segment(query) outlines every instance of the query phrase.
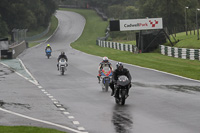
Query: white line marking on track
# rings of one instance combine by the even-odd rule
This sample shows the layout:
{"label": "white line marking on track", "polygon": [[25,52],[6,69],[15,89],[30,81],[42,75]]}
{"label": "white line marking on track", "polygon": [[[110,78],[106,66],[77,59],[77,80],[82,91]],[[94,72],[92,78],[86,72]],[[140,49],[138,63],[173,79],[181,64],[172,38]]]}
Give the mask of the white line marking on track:
{"label": "white line marking on track", "polygon": [[56,102],[55,100],[54,104],[58,104],[57,100]]}
{"label": "white line marking on track", "polygon": [[53,101],[56,101],[56,99],[54,98],[50,99]]}
{"label": "white line marking on track", "polygon": [[18,116],[31,120],[43,123],[50,125],[51,125],[65,129],[66,129],[73,132],[78,133],[87,133],[85,132],[81,132],[77,130],[70,128],[66,126],[60,125],[55,123],[42,120],[27,116],[17,113],[7,110],[0,108],[0,112],[1,111],[12,114]]}
{"label": "white line marking on track", "polygon": [[69,119],[74,119],[74,116],[68,116]]}
{"label": "white line marking on track", "polygon": [[86,129],[82,127],[78,127],[78,130],[84,130]]}
{"label": "white line marking on track", "polygon": [[69,115],[71,113],[67,112],[62,112],[66,115]]}
{"label": "white line marking on track", "polygon": [[21,60],[22,59],[16,58],[18,59],[25,70],[33,80],[36,85],[39,85],[38,81],[37,81],[27,69]]}
{"label": "white line marking on track", "polygon": [[81,124],[77,121],[73,121],[73,124],[77,125]]}
{"label": "white line marking on track", "polygon": [[[0,63],[1,64],[7,67],[13,71],[18,75],[23,78],[32,83],[35,85],[39,85],[37,81],[36,80],[34,81],[30,80],[26,77],[21,74],[9,66],[1,62]],[[25,68],[24,67],[24,69],[25,69]],[[30,76],[31,76],[31,75],[30,74]]]}
{"label": "white line marking on track", "polygon": [[63,108],[62,108],[58,108],[62,111],[66,110]]}
{"label": "white line marking on track", "polygon": [[38,86],[39,90],[40,89],[44,88],[42,86]]}

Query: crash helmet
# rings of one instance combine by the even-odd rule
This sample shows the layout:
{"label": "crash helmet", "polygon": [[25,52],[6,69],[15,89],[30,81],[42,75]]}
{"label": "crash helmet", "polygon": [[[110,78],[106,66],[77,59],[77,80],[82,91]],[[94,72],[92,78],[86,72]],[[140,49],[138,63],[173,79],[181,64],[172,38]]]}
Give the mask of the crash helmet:
{"label": "crash helmet", "polygon": [[50,44],[47,44],[48,47],[50,47]]}
{"label": "crash helmet", "polygon": [[122,71],[123,69],[123,64],[121,62],[117,62],[116,67],[119,71]]}
{"label": "crash helmet", "polygon": [[107,63],[108,61],[108,57],[104,56],[106,57],[103,57],[103,62]]}

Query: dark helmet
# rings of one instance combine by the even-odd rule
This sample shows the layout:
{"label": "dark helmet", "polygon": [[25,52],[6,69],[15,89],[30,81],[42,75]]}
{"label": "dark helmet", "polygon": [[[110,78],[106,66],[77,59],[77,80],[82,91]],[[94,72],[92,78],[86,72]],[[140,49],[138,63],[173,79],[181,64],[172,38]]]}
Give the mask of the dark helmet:
{"label": "dark helmet", "polygon": [[121,71],[123,70],[123,64],[120,62],[119,61],[116,65],[116,68]]}
{"label": "dark helmet", "polygon": [[61,52],[61,55],[65,55],[65,52]]}

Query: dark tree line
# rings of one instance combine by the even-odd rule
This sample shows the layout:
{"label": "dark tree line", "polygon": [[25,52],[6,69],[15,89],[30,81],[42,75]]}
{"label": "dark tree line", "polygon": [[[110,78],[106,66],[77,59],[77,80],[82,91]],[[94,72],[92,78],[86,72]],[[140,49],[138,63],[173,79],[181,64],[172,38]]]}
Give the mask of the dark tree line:
{"label": "dark tree line", "polygon": [[11,32],[14,28],[21,29],[28,29],[30,30],[35,29],[38,27],[47,27],[50,21],[52,15],[55,11],[57,9],[57,5],[56,5],[54,0],[0,0],[0,37],[2,37],[6,35]]}

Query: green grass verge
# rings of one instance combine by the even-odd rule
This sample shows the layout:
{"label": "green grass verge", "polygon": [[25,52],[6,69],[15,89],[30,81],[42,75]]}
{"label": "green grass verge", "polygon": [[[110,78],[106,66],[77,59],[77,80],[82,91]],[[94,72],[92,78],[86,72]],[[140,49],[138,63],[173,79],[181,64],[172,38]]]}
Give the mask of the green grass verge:
{"label": "green grass verge", "polygon": [[13,127],[9,126],[0,126],[0,132],[3,133],[65,133],[54,129],[41,128],[37,127],[19,126],[11,126]]}
{"label": "green grass verge", "polygon": [[136,45],[136,41],[135,40],[131,41],[126,41],[122,40],[117,42],[120,42],[118,43],[129,44]]}
{"label": "green grass verge", "polygon": [[100,17],[92,10],[74,9],[62,9],[60,10],[64,10],[76,12],[84,16],[86,20],[86,24],[83,33],[79,39],[70,45],[74,48],[87,53],[103,57],[104,56],[108,56],[109,58],[114,60],[123,62],[140,66],[159,70],[175,74],[194,79],[200,80],[200,62],[196,60],[192,61],[193,60],[187,60],[176,58],[166,56],[162,55],[159,53],[151,53],[133,54],[133,53],[116,50],[109,48],[103,48],[96,45],[96,39],[105,35],[105,30],[108,24],[108,22],[102,21]]}
{"label": "green grass verge", "polygon": [[[51,36],[54,32],[56,29],[58,25],[58,19],[54,16],[52,16],[51,21],[51,25],[49,31],[46,35],[39,39],[31,42],[29,42],[29,47],[32,47],[39,44],[40,40],[44,40]],[[34,35],[39,34],[44,31],[38,30],[36,31],[38,32],[34,32]]]}

